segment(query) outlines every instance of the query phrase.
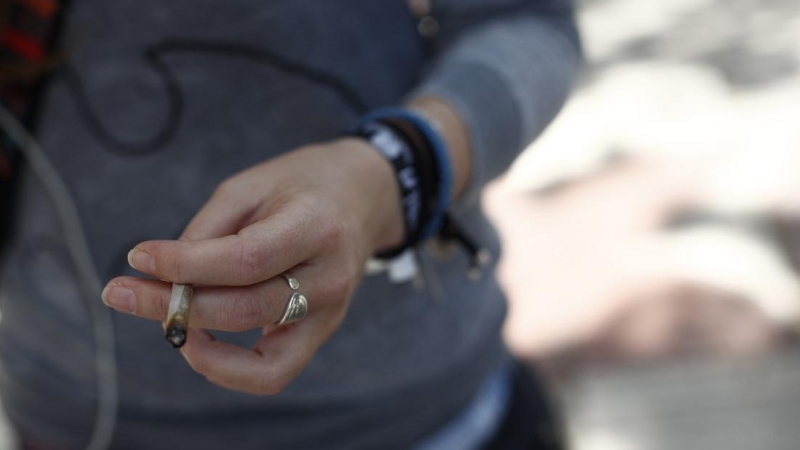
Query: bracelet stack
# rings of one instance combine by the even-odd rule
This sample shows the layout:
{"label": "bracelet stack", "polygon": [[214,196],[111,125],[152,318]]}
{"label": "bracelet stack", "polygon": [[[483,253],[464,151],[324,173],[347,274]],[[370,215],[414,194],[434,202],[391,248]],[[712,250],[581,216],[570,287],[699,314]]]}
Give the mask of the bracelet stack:
{"label": "bracelet stack", "polygon": [[452,202],[454,176],[447,146],[439,133],[426,118],[412,110],[401,108],[382,108],[367,115],[360,121],[351,134],[365,139],[390,162],[395,172],[400,192],[405,228],[404,242],[397,247],[382,252],[375,256],[381,259],[392,259],[432,237],[459,242],[470,255],[473,269],[470,273],[474,275],[488,260],[486,251],[479,248],[457,225],[447,212]]}
{"label": "bracelet stack", "polygon": [[452,189],[452,169],[443,142],[436,132],[427,124],[427,120],[410,110],[399,108],[383,108],[375,111],[364,117],[354,131],[354,135],[364,138],[392,164],[396,175],[400,192],[404,218],[405,234],[403,243],[396,248],[385,251],[377,255],[380,259],[391,259],[433,236],[440,226],[450,201],[450,193]]}

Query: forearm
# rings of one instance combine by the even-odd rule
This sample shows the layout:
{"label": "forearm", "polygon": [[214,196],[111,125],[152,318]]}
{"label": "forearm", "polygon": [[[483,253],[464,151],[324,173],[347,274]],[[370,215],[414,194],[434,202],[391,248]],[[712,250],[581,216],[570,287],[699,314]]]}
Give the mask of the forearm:
{"label": "forearm", "polygon": [[521,13],[488,19],[443,37],[445,47],[433,62],[430,73],[410,97],[412,105],[423,104],[427,110],[430,104],[449,106],[449,113],[437,107],[432,115],[456,118],[457,124],[443,127],[457,166],[458,192],[464,201],[471,202],[484,183],[504,171],[523,148],[536,138],[561,108],[573,83],[581,63],[581,55],[576,31],[568,7],[554,13],[541,14],[535,10],[522,8]]}
{"label": "forearm", "polygon": [[455,107],[442,98],[426,96],[413,99],[408,106],[418,111],[431,120],[441,134],[447,146],[454,175],[454,179],[452,196],[455,200],[464,193],[469,182],[472,162],[469,131],[466,124]]}
{"label": "forearm", "polygon": [[[519,152],[542,131],[562,105],[579,66],[580,54],[569,10],[556,14],[544,16],[525,10],[522,14],[492,19],[465,29],[454,45],[444,51],[436,60],[432,72],[410,98],[406,105],[425,116],[440,134],[447,148],[453,175],[451,196],[456,204],[478,192],[484,183],[507,168]],[[402,234],[402,211],[397,203],[376,202],[375,223],[382,223],[378,248],[386,248]],[[373,162],[384,176],[391,177],[388,164],[373,156]],[[395,198],[398,194],[396,186],[392,186],[391,195]]]}

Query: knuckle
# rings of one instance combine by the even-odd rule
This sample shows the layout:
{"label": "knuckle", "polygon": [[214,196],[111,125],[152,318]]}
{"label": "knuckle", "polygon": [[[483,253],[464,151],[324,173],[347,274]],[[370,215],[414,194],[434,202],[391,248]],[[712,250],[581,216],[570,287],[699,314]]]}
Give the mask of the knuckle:
{"label": "knuckle", "polygon": [[254,298],[242,296],[232,298],[222,304],[223,306],[220,312],[220,321],[223,326],[231,331],[244,331],[260,327],[264,325],[264,308],[262,304]]}
{"label": "knuckle", "polygon": [[337,205],[332,200],[322,197],[307,199],[310,203],[307,205],[310,211],[315,211],[315,215],[314,226],[320,237],[325,243],[337,243],[344,237],[346,230],[346,226]]}
{"label": "knuckle", "polygon": [[135,313],[138,315],[144,315],[148,317],[162,318],[166,318],[168,311],[168,305],[170,300],[168,297],[154,296],[151,301],[140,302],[136,302],[137,307],[141,302],[142,306],[142,310]]}
{"label": "knuckle", "polygon": [[236,187],[237,183],[235,177],[231,177],[221,182],[215,189],[211,197],[218,198],[228,198],[232,193],[236,191]]}
{"label": "knuckle", "polygon": [[344,224],[341,220],[337,220],[334,216],[330,216],[328,220],[324,221],[321,232],[323,240],[332,244],[340,242],[344,236],[346,228]]}
{"label": "knuckle", "polygon": [[257,246],[246,243],[242,243],[239,253],[239,267],[242,278],[248,281],[260,281],[258,279],[259,275],[265,271],[267,267],[267,259],[265,254]]}
{"label": "knuckle", "polygon": [[184,351],[184,357],[192,369],[196,372],[207,377],[209,376],[213,367],[208,361],[199,354],[190,354],[186,351]]}
{"label": "knuckle", "polygon": [[284,375],[264,375],[258,379],[256,389],[256,394],[265,396],[270,395],[276,395],[282,393],[288,386],[290,381],[288,377]]}
{"label": "knuckle", "polygon": [[201,373],[208,382],[215,385],[226,389],[241,390],[243,389],[237,389],[237,387],[224,378],[216,374],[203,374]]}

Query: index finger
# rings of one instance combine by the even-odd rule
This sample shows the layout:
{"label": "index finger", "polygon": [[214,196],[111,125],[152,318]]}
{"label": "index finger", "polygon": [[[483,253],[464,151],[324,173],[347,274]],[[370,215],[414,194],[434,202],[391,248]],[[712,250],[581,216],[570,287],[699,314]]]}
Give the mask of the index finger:
{"label": "index finger", "polygon": [[287,209],[245,228],[236,235],[192,241],[147,241],[136,246],[128,256],[131,266],[140,271],[174,283],[208,285],[239,286],[251,285],[271,278],[317,255],[326,237],[325,227],[313,225],[303,213]]}

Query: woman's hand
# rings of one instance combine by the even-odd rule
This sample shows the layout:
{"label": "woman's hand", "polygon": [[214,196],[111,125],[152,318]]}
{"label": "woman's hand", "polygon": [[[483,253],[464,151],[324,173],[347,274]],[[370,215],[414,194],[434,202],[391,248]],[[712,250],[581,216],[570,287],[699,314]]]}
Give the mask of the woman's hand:
{"label": "woman's hand", "polygon": [[[148,241],[137,245],[128,256],[133,268],[166,281],[121,277],[110,281],[103,294],[104,302],[118,311],[164,322],[173,282],[195,285],[188,340],[181,352],[191,366],[215,384],[254,394],[274,394],[280,392],[304,369],[316,351],[342,323],[352,293],[362,276],[366,260],[375,252],[399,244],[404,236],[397,184],[390,165],[367,142],[347,137],[327,144],[302,148],[244,171],[222,183],[207,204],[196,215],[178,241]],[[273,324],[282,316],[292,292],[280,274],[288,270],[301,282],[299,291],[309,299],[308,317],[296,323],[276,328]],[[215,340],[206,330],[241,331],[262,328],[263,336],[250,350]]]}

